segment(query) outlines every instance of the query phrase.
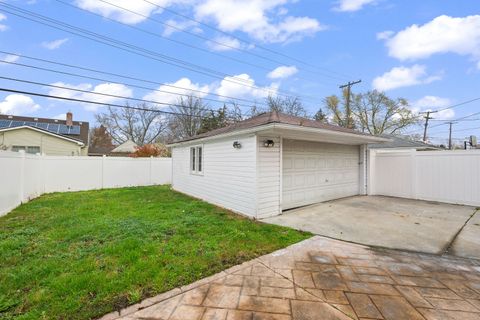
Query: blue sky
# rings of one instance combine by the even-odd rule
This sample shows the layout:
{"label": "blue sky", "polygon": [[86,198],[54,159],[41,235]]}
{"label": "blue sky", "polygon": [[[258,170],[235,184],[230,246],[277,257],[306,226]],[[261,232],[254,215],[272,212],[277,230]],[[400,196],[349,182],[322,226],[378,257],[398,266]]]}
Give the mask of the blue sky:
{"label": "blue sky", "polygon": [[[0,2],[0,38],[2,51],[136,77],[154,82],[148,83],[107,76],[4,54],[0,56],[4,61],[32,65],[101,78],[108,81],[98,81],[42,71],[11,64],[0,64],[2,76],[161,102],[174,103],[179,95],[127,86],[117,82],[126,82],[155,89],[183,94],[192,89],[206,99],[223,100],[214,94],[261,102],[271,91],[283,95],[299,95],[312,115],[320,107],[325,96],[339,93],[338,85],[350,80],[362,79],[362,83],[354,87],[355,93],[375,89],[386,91],[389,96],[406,98],[414,111],[436,110],[479,97],[480,53],[480,7],[476,1],[466,0],[449,1],[443,0],[340,0],[305,1],[299,0],[137,0],[43,0],[17,1],[10,0]],[[72,110],[75,119],[94,122],[94,113],[102,111],[101,107],[8,93],[0,93],[0,113],[47,117],[61,117],[68,110]],[[203,74],[137,55],[18,17],[18,8],[42,15],[116,39],[154,53],[158,60],[160,54],[208,69],[208,73],[215,72],[215,76]],[[124,100],[36,85],[29,85],[0,79],[1,87],[113,103],[123,104]],[[437,119],[455,119],[480,111],[480,100],[436,114]],[[480,121],[463,121],[455,125],[454,137],[461,138],[471,134],[480,135]],[[431,128],[430,135],[434,137],[447,137],[447,125]],[[211,107],[219,107],[219,102],[207,101]],[[160,86],[161,82],[178,88]],[[210,25],[224,33],[209,28],[203,24]],[[201,23],[184,18],[190,16]],[[153,4],[168,8],[163,10]]]}

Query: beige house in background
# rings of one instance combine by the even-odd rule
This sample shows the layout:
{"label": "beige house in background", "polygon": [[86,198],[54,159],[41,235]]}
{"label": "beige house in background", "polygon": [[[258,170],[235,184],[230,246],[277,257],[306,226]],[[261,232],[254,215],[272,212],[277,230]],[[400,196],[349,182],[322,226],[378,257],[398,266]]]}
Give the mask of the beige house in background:
{"label": "beige house in background", "polygon": [[47,155],[58,156],[88,156],[88,136],[89,126],[88,122],[81,122],[73,121],[73,115],[69,111],[66,115],[66,120],[39,118],[23,117],[7,115],[0,115],[0,151],[19,151],[23,150],[27,153],[34,154],[38,153]]}
{"label": "beige house in background", "polygon": [[13,151],[25,150],[26,153],[35,154],[39,153],[48,155],[71,156],[86,156],[88,149],[83,142],[37,128],[26,126],[21,127],[7,128],[0,129],[0,147],[2,150]]}

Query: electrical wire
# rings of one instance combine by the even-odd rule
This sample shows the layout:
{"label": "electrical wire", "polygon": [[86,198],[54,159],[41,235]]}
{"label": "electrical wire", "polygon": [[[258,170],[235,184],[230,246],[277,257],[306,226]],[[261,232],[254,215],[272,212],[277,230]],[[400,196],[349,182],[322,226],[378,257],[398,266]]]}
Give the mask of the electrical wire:
{"label": "electrical wire", "polygon": [[[244,43],[249,47],[253,47],[261,49],[265,51],[297,62],[307,66],[322,70],[329,73],[336,74],[342,78],[342,80],[346,80],[354,78],[358,78],[350,75],[346,75],[341,73],[324,68],[319,67],[294,57],[285,54],[268,48],[244,39],[233,34],[224,31],[218,28],[212,26],[199,20],[197,20],[189,16],[182,14],[171,9],[148,0],[142,0],[145,2],[155,6],[158,8],[171,13],[189,20],[220,33]],[[183,29],[177,28],[179,32],[186,32]]]}
{"label": "electrical wire", "polygon": [[[105,0],[97,0],[106,4],[116,8],[139,16],[143,18],[184,33],[186,33],[190,35],[226,48],[244,53],[266,61],[271,62],[282,65],[286,63],[273,59],[269,58],[235,46],[204,36],[195,33],[165,22],[161,20],[152,17],[121,6],[110,2]],[[305,71],[335,79],[344,81],[347,79],[344,77],[340,78],[340,77],[324,74],[323,74],[306,69],[302,69]],[[161,9],[162,7],[151,2],[143,0]],[[61,2],[61,0],[55,0]]]}
{"label": "electrical wire", "polygon": [[[111,94],[94,91],[85,90],[81,89],[62,86],[53,84],[49,84],[45,83],[22,79],[0,76],[0,79],[24,83],[29,84],[39,85],[48,87],[84,93],[109,97],[120,99],[130,100],[140,102],[159,105],[168,106],[173,106],[181,108],[196,109],[191,107],[172,103],[159,102],[154,100],[142,99]],[[208,111],[215,112],[216,110],[205,108],[204,110]]]}
{"label": "electrical wire", "polygon": [[[31,65],[16,62],[0,61],[2,63],[24,67],[48,72],[86,79],[104,82],[108,82],[120,84],[130,87],[146,90],[169,94],[176,95],[183,97],[187,97],[191,96],[193,92],[198,92],[198,90],[173,86],[174,88],[178,88],[187,91],[191,91],[191,93],[181,93],[142,86],[126,82],[119,81],[108,79],[82,75],[70,72],[63,71]],[[232,98],[231,102],[232,102],[239,106],[246,107],[250,107],[254,105],[264,105],[263,103],[259,103],[253,102],[249,105],[242,103],[235,102],[239,99]],[[213,99],[206,97],[202,97],[201,96],[202,100],[215,102],[222,103],[226,103],[226,101],[219,100]],[[200,92],[203,94],[210,94],[206,92],[204,92]]]}
{"label": "electrical wire", "polygon": [[[90,100],[73,98],[64,97],[53,95],[43,94],[35,92],[3,88],[0,87],[0,91],[5,92],[23,94],[33,96],[63,100],[74,102],[78,102],[91,104],[103,106],[113,107],[126,109],[130,109],[142,111],[147,111],[154,112],[171,115],[180,115],[184,116],[185,114],[169,111],[140,107],[135,107],[122,105],[111,103],[104,103]],[[187,115],[189,116],[194,117],[205,118],[199,115]]]}
{"label": "electrical wire", "polygon": [[[0,10],[25,19],[57,29],[73,34],[125,51],[164,63],[222,80],[267,92],[269,94],[275,94],[290,97],[289,93],[283,93],[283,90],[275,90],[250,84],[250,81],[227,74],[208,68],[204,67],[162,54],[135,46],[88,30],[73,26],[55,19],[49,18],[15,6],[0,2],[0,6],[11,8],[27,15],[36,17],[33,19],[14,12],[9,11],[4,8]],[[48,23],[35,20],[37,19],[46,20]],[[301,98],[306,101],[305,95]],[[73,31],[70,29],[78,30],[80,31]],[[89,34],[90,36],[84,35]]]}

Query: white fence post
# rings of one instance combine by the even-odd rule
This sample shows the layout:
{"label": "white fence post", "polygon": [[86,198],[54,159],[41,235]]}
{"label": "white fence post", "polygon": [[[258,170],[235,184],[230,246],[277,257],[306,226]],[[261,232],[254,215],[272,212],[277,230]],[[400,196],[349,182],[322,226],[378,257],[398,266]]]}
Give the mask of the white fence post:
{"label": "white fence post", "polygon": [[105,169],[106,155],[104,155],[102,156],[101,169],[101,176],[102,174],[101,181],[101,189],[104,189],[105,181]]}
{"label": "white fence post", "polygon": [[19,183],[20,181],[19,188],[19,195],[18,193],[20,203],[23,203],[25,198],[24,191],[25,193],[25,157],[26,157],[24,149],[19,151],[20,155],[20,163],[21,161],[19,176]]}
{"label": "white fence post", "polygon": [[152,173],[153,160],[153,156],[150,156],[149,167],[149,185],[150,185],[154,184],[152,182],[152,175],[153,171]]}
{"label": "white fence post", "polygon": [[376,151],[372,149],[371,149],[367,151],[368,155],[367,157],[368,161],[367,186],[367,194],[370,195],[374,195],[376,194],[375,185],[375,179],[376,169],[375,171],[376,163]]}
{"label": "white fence post", "polygon": [[413,199],[417,199],[417,167],[416,160],[417,156],[416,155],[417,151],[415,149],[411,151],[410,158],[409,158],[411,165],[411,191],[411,198]]}

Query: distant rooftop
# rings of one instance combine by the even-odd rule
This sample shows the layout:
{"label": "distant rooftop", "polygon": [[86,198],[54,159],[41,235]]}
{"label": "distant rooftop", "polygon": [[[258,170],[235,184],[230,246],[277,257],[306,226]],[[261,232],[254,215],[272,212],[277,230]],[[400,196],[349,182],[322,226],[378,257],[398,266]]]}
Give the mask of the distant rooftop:
{"label": "distant rooftop", "polygon": [[21,127],[26,126],[37,128],[56,134],[82,141],[86,145],[88,145],[88,139],[89,123],[85,122],[73,121],[71,126],[66,125],[66,120],[44,118],[30,117],[6,115],[0,115],[0,129]]}
{"label": "distant rooftop", "polygon": [[374,144],[369,144],[368,147],[370,149],[406,149],[427,150],[438,150],[439,148],[433,145],[425,143],[421,141],[417,141],[411,140],[405,137],[388,134],[382,134],[381,137],[386,138],[392,140],[389,142]]}

